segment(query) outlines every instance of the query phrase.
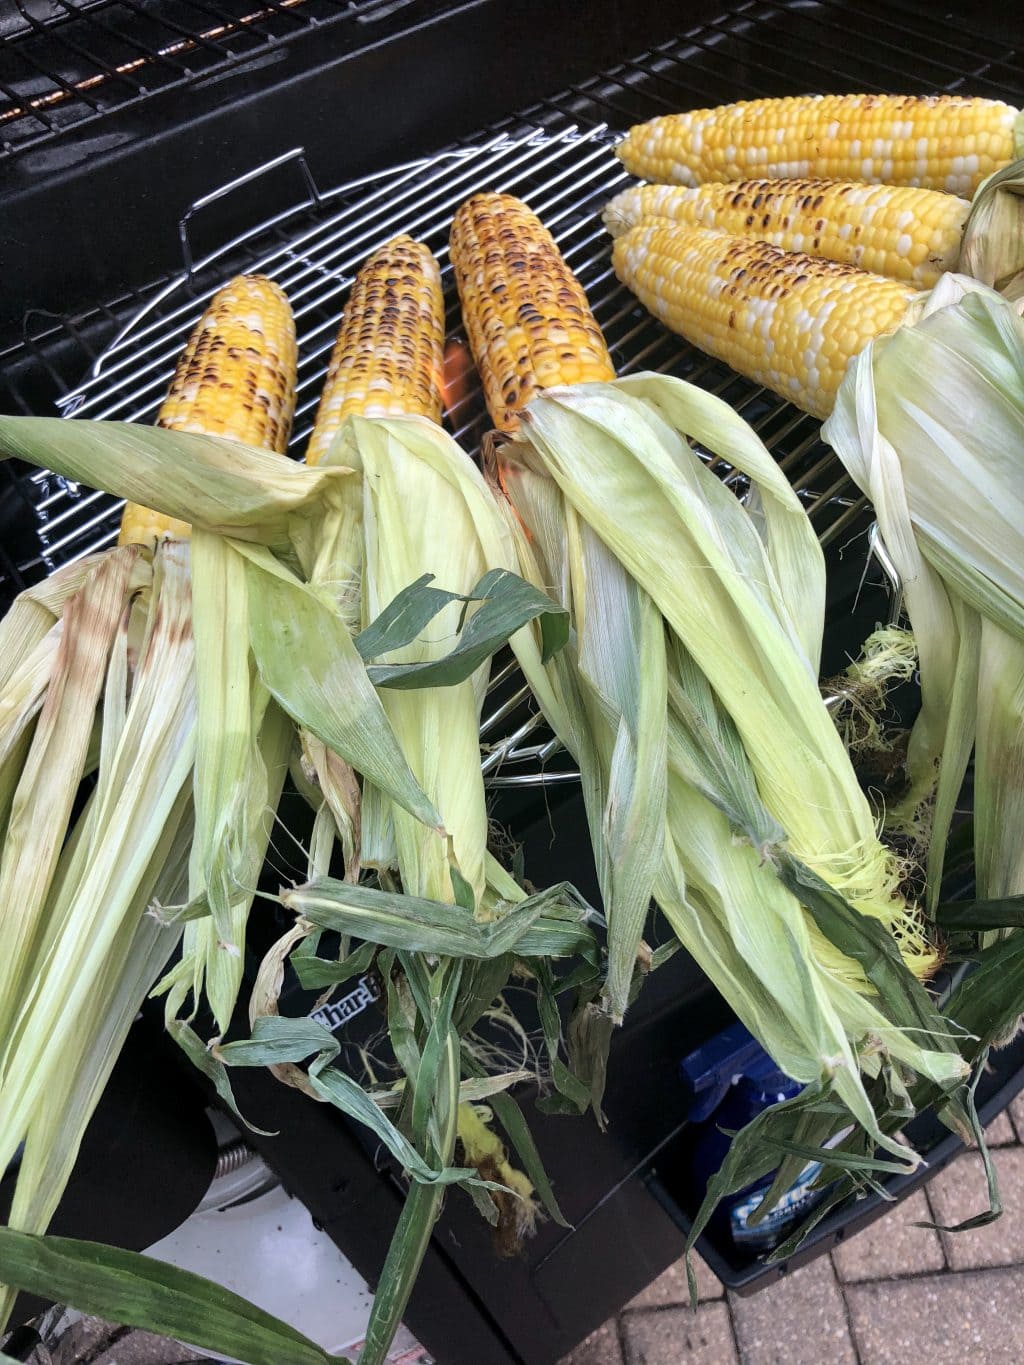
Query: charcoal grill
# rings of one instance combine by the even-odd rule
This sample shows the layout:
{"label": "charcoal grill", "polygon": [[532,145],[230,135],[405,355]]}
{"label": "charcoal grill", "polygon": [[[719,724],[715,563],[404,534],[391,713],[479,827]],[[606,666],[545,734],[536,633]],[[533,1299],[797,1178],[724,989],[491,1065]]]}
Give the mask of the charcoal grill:
{"label": "charcoal grill", "polygon": [[[10,412],[62,412],[71,419],[152,420],[184,338],[212,292],[236,271],[259,269],[282,282],[297,312],[301,359],[294,453],[305,443],[341,308],[356,267],[398,230],[425,239],[441,261],[452,331],[458,328],[446,233],[454,207],[477,188],[519,193],[549,226],[586,289],[620,372],[651,369],[687,377],[727,399],[757,429],[802,498],[829,558],[831,580],[825,668],[834,668],[889,608],[878,563],[868,560],[870,517],[860,496],[819,440],[817,423],[666,333],[615,280],[597,210],[625,180],[611,147],[629,124],[681,107],[805,91],[962,91],[1024,104],[1024,18],[992,3],[943,18],[918,0],[696,2],[682,15],[658,4],[569,6],[439,0],[177,0],[22,0],[0,30],[0,178],[7,176],[6,253],[25,264],[0,316],[0,404]],[[496,1265],[474,1213],[451,1201],[406,1320],[442,1361],[551,1362],[606,1318],[678,1255],[695,1199],[686,1182],[686,1105],[673,1087],[676,1059],[730,1016],[682,953],[653,978],[614,1046],[607,1135],[538,1115],[537,1137],[575,1231],[544,1227],[521,1263]],[[253,1074],[238,1089],[280,1138],[258,1141],[266,1158],[368,1277],[379,1267],[401,1195],[397,1181],[338,1117]],[[536,882],[566,877],[593,891],[576,776],[529,708],[511,664],[498,666],[484,723],[485,765],[499,817],[516,828]],[[50,475],[0,467],[0,596],[114,537],[117,503]],[[1005,1051],[978,1093],[987,1119],[1024,1084],[1024,1049]],[[707,1242],[702,1251],[725,1282],[744,1293],[780,1274]],[[878,1198],[829,1217],[791,1267],[821,1252],[883,1210]],[[452,415],[451,431],[475,452],[487,421],[475,389]],[[925,1122],[918,1134],[936,1171],[957,1149]],[[917,1176],[891,1185],[898,1196],[920,1183]]]}

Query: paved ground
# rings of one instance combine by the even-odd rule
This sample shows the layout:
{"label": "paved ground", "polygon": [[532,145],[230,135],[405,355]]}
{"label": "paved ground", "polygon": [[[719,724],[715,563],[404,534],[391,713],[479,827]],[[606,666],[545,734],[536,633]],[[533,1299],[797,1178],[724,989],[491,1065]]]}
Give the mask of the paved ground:
{"label": "paved ground", "polygon": [[916,1222],[955,1223],[984,1206],[985,1188],[978,1153],[966,1152],[921,1191],[835,1251],[749,1299],[728,1295],[706,1266],[699,1267],[700,1307],[690,1311],[683,1265],[674,1266],[563,1361],[562,1365],[809,1365],[956,1365],[970,1358],[984,1365],[1021,1365],[1024,1352],[1024,1096],[988,1129],[1005,1209],[1004,1217],[989,1227],[954,1236],[912,1226]]}
{"label": "paved ground", "polygon": [[[983,1206],[985,1188],[978,1153],[966,1152],[920,1192],[834,1252],[750,1299],[728,1295],[706,1266],[698,1265],[699,1309],[690,1311],[684,1268],[676,1264],[570,1355],[560,1365],[900,1365],[960,1365],[969,1358],[986,1365],[1020,1365],[1024,1360],[1024,1095],[988,1129],[1005,1209],[1002,1220],[975,1232],[952,1236],[912,1225],[925,1220],[954,1224]],[[159,1338],[93,1321],[82,1322],[51,1355],[39,1350],[31,1365],[183,1365],[208,1359]],[[437,1365],[486,1365],[482,1362],[441,1362]]]}

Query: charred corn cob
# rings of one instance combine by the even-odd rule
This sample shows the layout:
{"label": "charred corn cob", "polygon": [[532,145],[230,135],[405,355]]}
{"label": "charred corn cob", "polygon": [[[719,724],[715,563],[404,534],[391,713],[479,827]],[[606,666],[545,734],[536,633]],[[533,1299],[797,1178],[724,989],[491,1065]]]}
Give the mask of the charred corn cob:
{"label": "charred corn cob", "polygon": [[[217,292],[192,333],[179,360],[171,386],[158,414],[157,425],[165,428],[225,437],[284,454],[289,439],[295,402],[296,344],[294,321],[288,301],[278,285],[264,276],[238,276]],[[122,516],[119,544],[153,544],[162,539],[187,537],[188,524],[128,502]]]}
{"label": "charred corn cob", "polygon": [[956,95],[799,95],[749,101],[659,117],[631,129],[616,151],[631,173],[648,180],[690,186],[751,178],[822,178],[914,186],[970,197],[983,179],[1022,154],[1024,121],[1019,111],[1000,101]]}
{"label": "charred corn cob", "polygon": [[436,260],[427,247],[405,235],[394,238],[369,257],[354,281],[331,357],[313,432],[305,455],[307,464],[320,464],[346,417],[353,414],[374,417],[418,414],[439,422],[442,402],[444,311],[440,274]]}
{"label": "charred corn cob", "polygon": [[828,415],[849,361],[877,336],[896,329],[917,292],[911,286],[842,265],[714,231],[652,220],[629,231],[614,242],[613,261],[616,274],[654,315],[693,344],[821,419]]}
{"label": "charred corn cob", "polygon": [[614,379],[614,367],[581,285],[565,262],[553,238],[527,206],[513,196],[489,193],[474,196],[460,207],[452,223],[450,247],[465,325],[491,417],[497,429],[515,431],[519,414],[538,388]]}
{"label": "charred corn cob", "polygon": [[686,225],[713,228],[737,236],[755,238],[781,248],[848,265],[922,288],[932,287],[941,273],[957,267],[964,226],[971,207],[967,200],[933,190],[818,180],[752,180],[729,184],[714,183],[691,188],[661,185],[637,185],[618,194],[606,207],[603,220],[614,238],[646,219],[659,218]]}

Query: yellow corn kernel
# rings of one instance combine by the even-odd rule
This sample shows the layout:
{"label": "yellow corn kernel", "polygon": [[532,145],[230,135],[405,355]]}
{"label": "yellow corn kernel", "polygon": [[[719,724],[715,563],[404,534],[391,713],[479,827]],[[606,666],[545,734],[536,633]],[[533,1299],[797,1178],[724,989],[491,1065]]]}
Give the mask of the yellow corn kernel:
{"label": "yellow corn kernel", "polygon": [[440,422],[443,368],[444,308],[439,268],[429,248],[404,235],[394,238],[370,256],[357,275],[347,301],[306,454],[307,465],[320,464],[345,419],[352,414],[375,417],[418,414]]}
{"label": "yellow corn kernel", "polygon": [[552,236],[525,204],[508,194],[478,194],[460,206],[451,226],[450,249],[465,325],[490,415],[497,429],[515,431],[520,412],[539,388],[614,379],[614,369],[603,337],[580,284],[564,260]]}
{"label": "yellow corn kernel", "polygon": [[629,231],[614,242],[613,263],[617,275],[655,317],[696,346],[820,419],[829,415],[849,361],[874,338],[897,328],[917,293],[911,286],[800,253],[786,253],[766,243],[729,236],[717,231],[651,220]]}
{"label": "yellow corn kernel", "polygon": [[686,185],[759,178],[818,178],[922,187],[970,198],[983,178],[1013,161],[1024,132],[1019,111],[1001,101],[957,95],[800,95],[755,100],[659,117],[631,129],[616,151],[630,172],[647,180]]}
{"label": "yellow corn kernel", "polygon": [[711,183],[697,187],[643,185],[624,190],[607,204],[603,218],[610,233],[617,237],[645,219],[660,218],[683,224],[716,229],[732,235],[754,238],[786,250],[849,265],[924,289],[933,287],[942,272],[956,268],[970,202],[933,190],[818,180],[753,180],[727,184]]}
{"label": "yellow corn kernel", "polygon": [[[156,424],[167,429],[220,436],[284,454],[287,447],[295,402],[297,356],[294,321],[287,299],[278,285],[264,276],[238,276],[217,292],[192,333],[181,356],[167,396],[160,409]],[[161,539],[188,537],[189,524],[128,502],[122,516],[119,543],[153,545]]]}

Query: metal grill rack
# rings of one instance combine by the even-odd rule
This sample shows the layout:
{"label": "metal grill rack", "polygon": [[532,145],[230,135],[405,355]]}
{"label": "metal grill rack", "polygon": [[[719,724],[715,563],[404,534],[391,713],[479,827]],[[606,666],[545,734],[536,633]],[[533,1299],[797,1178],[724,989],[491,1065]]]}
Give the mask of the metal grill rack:
{"label": "metal grill rack", "polygon": [[47,144],[73,128],[92,123],[117,110],[137,105],[164,91],[193,84],[255,60],[296,35],[327,24],[372,25],[405,8],[430,9],[425,0],[12,0],[0,6],[0,159]]}

